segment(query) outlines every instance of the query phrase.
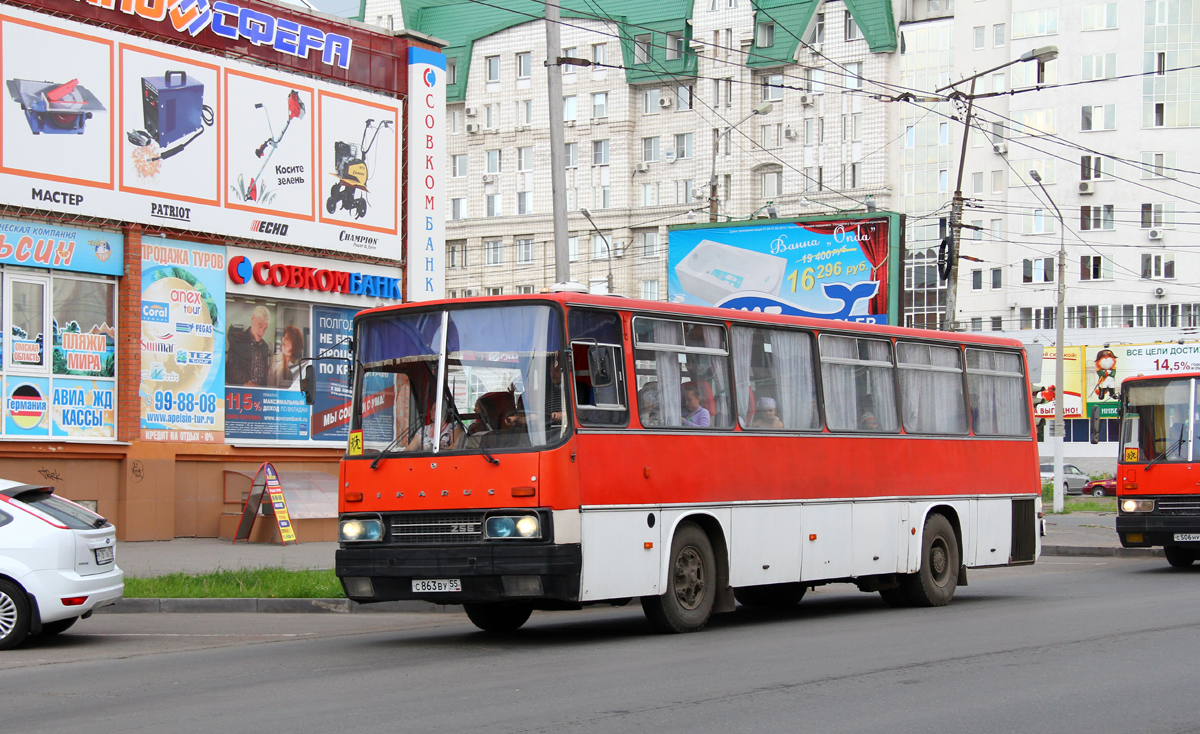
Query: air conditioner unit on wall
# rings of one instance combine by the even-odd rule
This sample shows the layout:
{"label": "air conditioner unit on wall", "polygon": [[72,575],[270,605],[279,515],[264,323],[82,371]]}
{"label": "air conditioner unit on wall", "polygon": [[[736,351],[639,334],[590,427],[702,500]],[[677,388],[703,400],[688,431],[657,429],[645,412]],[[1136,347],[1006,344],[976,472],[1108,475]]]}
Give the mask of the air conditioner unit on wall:
{"label": "air conditioner unit on wall", "polygon": [[1159,229],[1149,229],[1148,235],[1150,240],[1163,240],[1163,230]]}
{"label": "air conditioner unit on wall", "polygon": [[465,115],[470,117],[477,116],[478,110],[476,107],[469,106],[465,107]]}
{"label": "air conditioner unit on wall", "polygon": [[1154,290],[1154,296],[1157,298],[1161,298],[1165,297],[1166,293],[1165,288],[1161,287],[1156,287]]}
{"label": "air conditioner unit on wall", "polygon": [[802,106],[811,106],[813,103],[813,97],[807,94],[803,94],[799,96],[799,101]]}
{"label": "air conditioner unit on wall", "polygon": [[489,184],[493,183],[497,180],[497,176],[494,174],[484,174],[482,177],[482,182],[485,184]]}
{"label": "air conditioner unit on wall", "polygon": [[466,132],[473,134],[479,132],[480,126],[478,123],[467,123],[466,128]]}
{"label": "air conditioner unit on wall", "polygon": [[791,140],[797,139],[799,135],[797,130],[791,127],[784,128],[784,138]]}
{"label": "air conditioner unit on wall", "polygon": [[1089,195],[1095,193],[1095,183],[1091,181],[1083,181],[1079,183],[1079,193],[1082,195]]}
{"label": "air conditioner unit on wall", "polygon": [[672,101],[670,97],[660,97],[658,104],[659,104],[660,108],[670,108],[672,105]]}
{"label": "air conditioner unit on wall", "polygon": [[645,173],[649,171],[648,163],[644,162],[640,162],[635,165],[635,172],[641,173]]}
{"label": "air conditioner unit on wall", "polygon": [[1008,147],[1006,142],[998,142],[993,144],[993,152],[998,155],[1006,155],[1008,152]]}

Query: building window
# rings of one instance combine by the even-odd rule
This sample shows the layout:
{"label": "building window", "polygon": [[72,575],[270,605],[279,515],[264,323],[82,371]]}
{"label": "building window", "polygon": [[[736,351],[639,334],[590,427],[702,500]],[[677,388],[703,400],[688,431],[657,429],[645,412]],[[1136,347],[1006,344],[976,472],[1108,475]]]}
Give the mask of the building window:
{"label": "building window", "polygon": [[1083,11],[1082,31],[1089,31],[1111,29],[1117,28],[1118,2],[1106,2],[1104,3],[1084,4]]}
{"label": "building window", "polygon": [[[561,68],[561,75],[571,78],[563,80],[566,82],[573,82],[576,71],[576,67],[572,65],[563,65]],[[573,58],[577,56],[577,47],[565,47],[562,52],[562,57]]]}
{"label": "building window", "polygon": [[486,208],[486,217],[498,217],[502,215],[501,210],[501,194],[489,194],[485,196]]}
{"label": "building window", "polygon": [[668,33],[667,37],[666,60],[677,60],[683,57],[686,43],[684,36],[679,33]]}
{"label": "building window", "polygon": [[517,147],[517,155],[518,171],[531,171],[533,168],[533,146]]}
{"label": "building window", "polygon": [[462,107],[455,107],[448,110],[448,122],[447,126],[449,134],[458,134],[462,132],[464,114]]}
{"label": "building window", "polygon": [[649,62],[651,57],[651,34],[639,34],[634,37],[634,64],[645,64]]}
{"label": "building window", "polygon": [[1117,75],[1116,68],[1117,53],[1107,54],[1090,54],[1081,56],[1082,70],[1082,77],[1084,81],[1113,78]]}
{"label": "building window", "polygon": [[593,248],[592,259],[597,260],[607,260],[610,256],[610,247],[608,243],[607,238],[600,234],[595,234],[592,236],[593,244]]}
{"label": "building window", "polygon": [[503,287],[486,287],[484,290],[486,296],[499,296],[503,295]]}
{"label": "building window", "polygon": [[693,110],[693,104],[692,100],[693,94],[693,88],[690,86],[679,86],[675,88],[676,94],[676,109],[679,111]]}
{"label": "building window", "polygon": [[568,258],[570,262],[575,262],[579,260],[578,240],[578,236],[570,236],[568,239]]}
{"label": "building window", "polygon": [[993,268],[991,271],[991,285],[992,289],[1000,289],[1002,286],[1002,276],[1003,268]]}
{"label": "building window", "polygon": [[532,213],[532,193],[528,191],[517,192],[517,215],[527,215]]}
{"label": "building window", "polygon": [[778,170],[768,170],[761,173],[761,177],[762,197],[767,198],[777,197],[781,195],[781,185],[782,173]]}
{"label": "building window", "polygon": [[1028,259],[1023,259],[1022,283],[1043,283],[1054,282],[1054,268],[1055,258],[1051,257],[1046,258]]}
{"label": "building window", "polygon": [[1108,257],[1096,255],[1085,255],[1081,257],[1080,279],[1085,281],[1090,280],[1109,280],[1113,278],[1113,266],[1112,262]]}
{"label": "building window", "polygon": [[455,177],[464,177],[468,175],[468,156],[465,154],[457,154],[452,156],[452,175]]}
{"label": "building window", "polygon": [[591,45],[593,68],[597,69],[600,68],[607,63],[606,56],[607,43],[599,43]]}
{"label": "building window", "polygon": [[642,183],[642,206],[656,206],[658,203],[658,183]]}
{"label": "building window", "polygon": [[497,265],[503,263],[503,244],[502,240],[485,240],[484,244],[485,260],[485,265]]}
{"label": "building window", "polygon": [[532,108],[533,104],[532,100],[521,100],[516,103],[516,111],[517,125],[527,127],[532,125]]}
{"label": "building window", "polygon": [[1081,131],[1106,130],[1115,130],[1115,103],[1107,105],[1090,105],[1081,107]]}
{"label": "building window", "polygon": [[498,82],[500,79],[500,56],[489,56],[485,58],[486,82]]}
{"label": "building window", "polygon": [[467,199],[463,197],[451,199],[451,220],[461,220],[466,218],[467,214]]}
{"label": "building window", "polygon": [[654,162],[659,160],[659,137],[642,138],[643,162]]}
{"label": "building window", "polygon": [[533,263],[534,259],[534,240],[531,238],[520,238],[516,240],[516,250],[517,262],[523,264]]}
{"label": "building window", "polygon": [[466,268],[466,243],[456,243],[452,242],[447,244],[447,254],[446,258],[447,264],[447,268]]}
{"label": "building window", "polygon": [[647,231],[642,233],[643,253],[644,257],[656,257],[660,254],[659,247],[659,233],[656,231]]}
{"label": "building window", "polygon": [[771,74],[761,77],[762,93],[762,99],[765,101],[781,101],[783,97],[783,74]]}
{"label": "building window", "polygon": [[986,26],[973,27],[973,46],[974,50],[980,50],[986,48]]}
{"label": "building window", "polygon": [[1141,229],[1175,228],[1175,207],[1174,203],[1141,204],[1141,216],[1140,225]]}
{"label": "building window", "polygon": [[643,90],[643,106],[644,114],[655,114],[660,110],[661,90],[658,88]]}
{"label": "building window", "polygon": [[997,317],[991,317],[991,331],[1003,331],[1003,321],[1002,317],[995,316]]}
{"label": "building window", "polygon": [[1176,178],[1176,154],[1172,152],[1142,152],[1141,157],[1142,164],[1141,179],[1157,178]]}
{"label": "building window", "polygon": [[609,139],[592,141],[592,161],[593,165],[609,165]]}
{"label": "building window", "polygon": [[693,152],[693,133],[689,133],[675,134],[675,155],[677,159],[688,159],[692,158]]}
{"label": "building window", "polygon": [[1093,180],[1108,179],[1113,178],[1113,173],[1115,162],[1113,159],[1100,156],[1081,156],[1081,181]]}
{"label": "building window", "polygon": [[573,95],[563,97],[563,117],[564,121],[575,121],[577,118],[577,97]]}
{"label": "building window", "polygon": [[1001,47],[1005,45],[1006,41],[1005,24],[1002,23],[993,25],[993,39],[994,47]]}
{"label": "building window", "polygon": [[659,280],[644,280],[642,283],[642,298],[645,300],[659,300]]}
{"label": "building window", "polygon": [[971,270],[971,276],[972,290],[983,290],[983,270]]}
{"label": "building window", "polygon": [[501,151],[498,149],[494,149],[486,151],[487,171],[490,174],[497,174],[501,172]]}
{"label": "building window", "polygon": [[1028,10],[1013,13],[1011,39],[1018,39],[1030,37],[1056,34],[1058,23],[1058,8],[1045,8],[1047,9]]}
{"label": "building window", "polygon": [[824,81],[825,71],[820,69],[805,68],[805,90],[814,94],[820,94],[824,92]]}
{"label": "building window", "polygon": [[983,329],[983,321],[982,317],[972,317],[971,320],[971,331],[976,332],[981,332]]}
{"label": "building window", "polygon": [[1114,205],[1086,205],[1080,207],[1080,230],[1111,230],[1115,229],[1114,214]]}
{"label": "building window", "polygon": [[592,117],[595,118],[607,117],[609,113],[608,110],[608,101],[606,92],[592,93]]}
{"label": "building window", "polygon": [[531,54],[527,52],[516,54],[517,79],[529,79],[531,76]]}
{"label": "building window", "polygon": [[447,84],[452,85],[457,84],[457,58],[452,58],[447,60]]}
{"label": "building window", "polygon": [[499,118],[499,112],[498,105],[492,104],[484,105],[485,119],[485,128],[491,130],[497,129],[500,123]]}
{"label": "building window", "polygon": [[846,70],[845,81],[846,86],[853,89],[859,89],[863,88],[863,62],[852,62],[845,65]]}
{"label": "building window", "polygon": [[1175,279],[1175,259],[1173,254],[1141,254],[1141,277],[1147,279]]}
{"label": "building window", "polygon": [[845,41],[851,41],[861,39],[862,35],[856,22],[849,11],[844,11],[845,35]]}
{"label": "building window", "polygon": [[530,285],[523,285],[517,287],[517,294],[533,294],[535,291],[534,286]]}
{"label": "building window", "polygon": [[756,44],[760,49],[774,46],[775,28],[774,23],[768,22],[759,22],[757,25]]}

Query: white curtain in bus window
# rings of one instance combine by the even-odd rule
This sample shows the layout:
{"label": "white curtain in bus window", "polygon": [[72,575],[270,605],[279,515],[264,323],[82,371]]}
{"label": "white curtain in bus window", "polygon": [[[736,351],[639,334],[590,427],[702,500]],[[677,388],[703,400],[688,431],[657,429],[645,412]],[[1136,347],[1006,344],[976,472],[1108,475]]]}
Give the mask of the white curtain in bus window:
{"label": "white curtain in bus window", "polygon": [[819,338],[827,425],[832,431],[896,432],[898,427],[890,341],[823,335]]}
{"label": "white curtain in bus window", "polygon": [[969,348],[966,352],[969,398],[973,431],[979,435],[1028,435],[1031,429],[1027,409],[1027,398],[1020,357],[1016,354]]}
{"label": "white curtain in bus window", "polygon": [[724,329],[718,325],[635,318],[635,362],[638,370],[639,410],[643,425],[694,428],[727,428],[732,426],[728,356]]}
{"label": "white curtain in bus window", "polygon": [[679,426],[681,421],[680,382],[683,339],[681,322],[646,319],[635,319],[635,340],[638,345],[654,346],[653,350],[634,350],[638,371],[639,415],[644,426]]}
{"label": "white curtain in bus window", "polygon": [[733,356],[739,417],[742,428],[749,430],[814,430],[820,427],[812,359],[812,338],[808,333],[734,326],[733,331]]}
{"label": "white curtain in bus window", "polygon": [[53,374],[94,377],[113,377],[115,373],[115,339],[114,284],[110,282],[54,277],[52,290],[53,340]]}
{"label": "white curtain in bus window", "polygon": [[964,399],[961,356],[958,348],[899,342],[897,346],[898,373],[904,430],[911,433],[965,434],[967,430],[966,404]]}

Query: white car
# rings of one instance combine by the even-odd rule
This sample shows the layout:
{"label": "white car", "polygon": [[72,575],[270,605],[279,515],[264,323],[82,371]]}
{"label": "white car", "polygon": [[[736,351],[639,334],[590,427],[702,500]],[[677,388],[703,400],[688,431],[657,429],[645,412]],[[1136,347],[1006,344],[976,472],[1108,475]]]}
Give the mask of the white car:
{"label": "white car", "polygon": [[54,488],[0,480],[0,650],[16,647],[31,634],[58,634],[72,626],[77,619],[90,617],[95,609],[113,604],[123,596],[123,573],[115,563],[115,528],[106,519],[75,503],[53,495]]}

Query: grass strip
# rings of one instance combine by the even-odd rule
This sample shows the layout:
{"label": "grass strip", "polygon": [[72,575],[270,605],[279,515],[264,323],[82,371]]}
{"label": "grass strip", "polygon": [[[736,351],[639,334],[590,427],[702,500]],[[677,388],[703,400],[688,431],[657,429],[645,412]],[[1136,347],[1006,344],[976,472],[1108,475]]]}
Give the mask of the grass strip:
{"label": "grass strip", "polygon": [[333,570],[288,570],[281,567],[257,568],[229,570],[219,569],[211,573],[199,574],[178,573],[144,577],[126,577],[124,596],[128,598],[344,598],[343,589]]}

